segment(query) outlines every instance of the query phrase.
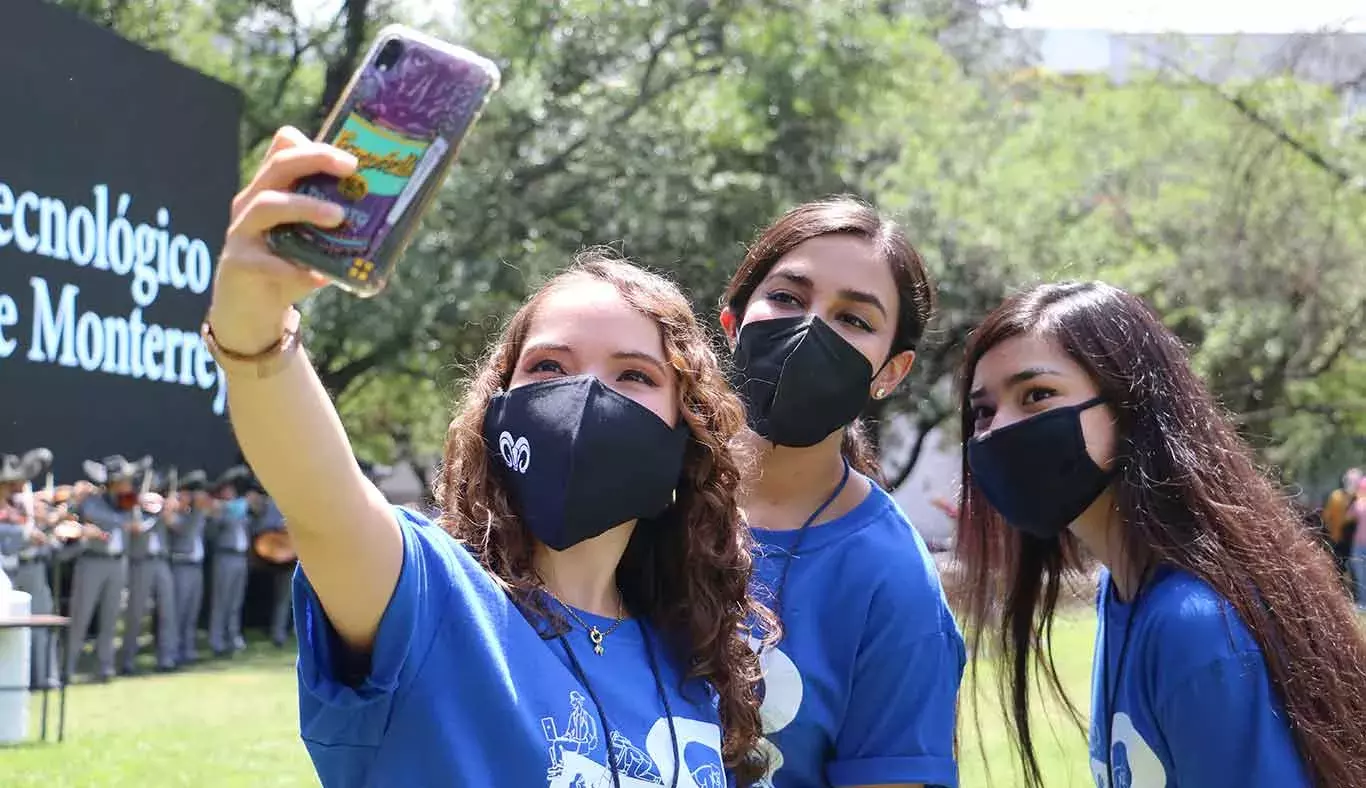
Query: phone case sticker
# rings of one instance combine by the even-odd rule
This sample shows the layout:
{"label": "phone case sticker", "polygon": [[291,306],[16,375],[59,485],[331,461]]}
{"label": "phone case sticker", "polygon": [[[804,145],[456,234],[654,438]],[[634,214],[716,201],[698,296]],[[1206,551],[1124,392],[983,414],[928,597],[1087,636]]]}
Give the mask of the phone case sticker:
{"label": "phone case sticker", "polygon": [[329,254],[351,259],[346,277],[367,282],[375,268],[371,259],[403,214],[403,209],[435,170],[449,147],[447,139],[459,139],[482,107],[490,87],[490,76],[475,64],[434,53],[420,43],[408,40],[398,61],[387,69],[379,69],[373,56],[360,74],[350,109],[331,142],[358,157],[358,171],[344,180],[321,175],[304,181],[299,188],[306,194],[345,205],[348,217],[340,227],[327,230],[311,227],[301,228],[301,234]]}
{"label": "phone case sticker", "polygon": [[368,120],[358,112],[352,112],[333,144],[355,155],[359,163],[357,171],[330,188],[325,184],[310,183],[307,187],[309,195],[341,203],[346,209],[346,222],[335,230],[315,230],[315,241],[333,254],[368,256],[386,235],[384,228],[391,214],[390,210],[411,183],[419,162],[430,146],[429,141],[390,130]]}

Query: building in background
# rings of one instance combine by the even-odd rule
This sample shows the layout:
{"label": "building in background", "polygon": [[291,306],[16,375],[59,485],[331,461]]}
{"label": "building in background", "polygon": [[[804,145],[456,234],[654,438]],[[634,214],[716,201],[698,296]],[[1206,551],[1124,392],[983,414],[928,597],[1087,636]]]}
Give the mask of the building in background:
{"label": "building in background", "polygon": [[1352,117],[1366,109],[1366,33],[1202,34],[1117,33],[1100,30],[1027,30],[1017,30],[1009,50],[1015,59],[1059,74],[1107,74],[1113,82],[1123,84],[1141,73],[1176,69],[1205,81],[1218,84],[1286,75],[1308,82],[1334,87],[1342,96],[1345,116]]}

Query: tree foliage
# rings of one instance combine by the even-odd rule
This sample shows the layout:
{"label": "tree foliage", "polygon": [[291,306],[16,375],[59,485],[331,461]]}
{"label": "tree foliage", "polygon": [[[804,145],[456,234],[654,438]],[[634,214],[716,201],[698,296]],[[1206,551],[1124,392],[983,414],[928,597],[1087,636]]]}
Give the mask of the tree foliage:
{"label": "tree foliage", "polygon": [[[935,274],[942,304],[909,385],[870,416],[908,418],[912,438],[883,446],[889,469],[909,473],[928,433],[954,413],[952,380],[969,330],[1006,292],[1034,281],[1099,277],[1147,297],[1192,349],[1197,366],[1269,460],[1300,476],[1323,475],[1366,436],[1366,120],[1345,118],[1340,85],[1311,85],[1281,74],[1242,84],[1206,85],[1174,65],[1116,86],[1102,76],[1053,75],[1010,59],[1001,45],[1011,35],[992,23],[993,3],[973,1],[659,0],[469,1],[449,28],[431,31],[490,55],[503,70],[503,89],[490,104],[390,290],[368,301],[326,291],[309,305],[309,351],[362,450],[382,461],[432,457],[465,373],[526,291],[588,244],[619,244],[628,255],[678,278],[710,321],[723,286],[756,230],[793,203],[840,191],[862,194],[901,220]],[[415,13],[397,0],[338,0],[305,17],[288,0],[58,0],[94,21],[243,89],[243,172],[250,173],[274,128],[290,122],[312,133],[340,92],[378,26]]]}

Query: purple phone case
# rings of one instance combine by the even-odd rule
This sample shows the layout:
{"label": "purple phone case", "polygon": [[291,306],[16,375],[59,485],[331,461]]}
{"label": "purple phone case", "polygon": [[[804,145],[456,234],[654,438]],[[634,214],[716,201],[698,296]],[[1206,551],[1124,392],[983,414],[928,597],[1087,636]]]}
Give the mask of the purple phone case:
{"label": "purple phone case", "polygon": [[[396,26],[383,30],[318,139],[353,153],[361,163],[356,173],[345,179],[317,175],[298,182],[295,191],[343,205],[348,217],[338,229],[299,225],[279,228],[269,236],[275,252],[323,272],[346,289],[365,296],[382,290],[468,131],[499,84],[499,71],[489,60]],[[383,69],[378,61],[386,43],[400,41],[402,51],[392,65]]]}

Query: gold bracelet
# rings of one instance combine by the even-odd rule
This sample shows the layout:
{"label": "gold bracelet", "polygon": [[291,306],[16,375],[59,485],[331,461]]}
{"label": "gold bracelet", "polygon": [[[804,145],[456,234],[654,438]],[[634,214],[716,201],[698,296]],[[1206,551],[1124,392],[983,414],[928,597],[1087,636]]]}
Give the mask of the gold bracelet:
{"label": "gold bracelet", "polygon": [[284,331],[276,341],[263,350],[248,354],[237,352],[220,346],[207,319],[201,324],[201,337],[214,360],[222,367],[248,364],[253,365],[258,380],[266,379],[276,374],[283,369],[292,354],[300,345],[300,331],[301,315],[296,308],[291,307],[290,312],[286,318]]}

